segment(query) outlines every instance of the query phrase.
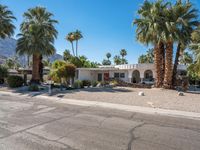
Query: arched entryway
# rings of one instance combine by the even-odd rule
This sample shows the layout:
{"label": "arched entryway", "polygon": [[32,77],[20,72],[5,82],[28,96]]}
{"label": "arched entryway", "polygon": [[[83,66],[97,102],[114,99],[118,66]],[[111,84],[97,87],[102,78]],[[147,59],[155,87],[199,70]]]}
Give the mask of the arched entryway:
{"label": "arched entryway", "polygon": [[138,70],[134,70],[132,74],[132,83],[139,83],[140,81],[140,72]]}
{"label": "arched entryway", "polygon": [[144,81],[153,81],[154,79],[153,78],[153,74],[152,70],[146,70],[144,73]]}

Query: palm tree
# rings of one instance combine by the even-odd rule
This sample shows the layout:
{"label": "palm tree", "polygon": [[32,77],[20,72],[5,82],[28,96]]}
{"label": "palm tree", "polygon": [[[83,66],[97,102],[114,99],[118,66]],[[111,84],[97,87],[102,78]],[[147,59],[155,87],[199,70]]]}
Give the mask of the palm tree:
{"label": "palm tree", "polygon": [[71,32],[67,34],[66,39],[66,40],[70,42],[72,47],[73,56],[75,56],[74,46],[73,43],[75,40],[74,34],[75,33]]}
{"label": "palm tree", "polygon": [[16,50],[19,55],[28,54],[28,55],[32,55],[33,62],[32,69],[32,82],[39,83],[40,79],[40,67],[42,55],[47,56],[53,55],[55,53],[55,49],[53,45],[54,41],[57,36],[57,31],[54,26],[57,22],[56,20],[52,19],[53,14],[47,11],[45,8],[41,7],[30,8],[27,12],[24,13],[24,20],[22,23],[20,28],[21,32],[22,33],[18,34],[19,38],[17,42],[17,48]]}
{"label": "palm tree", "polygon": [[163,3],[163,1],[157,1],[154,3],[150,2],[146,0],[139,10],[138,11],[139,16],[140,14],[140,19],[135,19],[133,23],[137,25],[136,33],[137,37],[136,37],[138,41],[147,45],[152,44],[154,45],[154,63],[156,70],[156,78],[155,87],[162,87],[164,78],[165,54],[164,44],[163,35],[163,30],[165,30],[165,10],[167,9],[168,3]]}
{"label": "palm tree", "polygon": [[138,59],[138,63],[144,64],[142,63],[148,63],[147,56],[143,54],[141,55],[140,55]]}
{"label": "palm tree", "polygon": [[139,57],[138,59],[138,63],[153,63],[154,61],[154,54],[153,53],[154,49],[150,49],[146,52],[148,53],[145,55],[144,54]]}
{"label": "palm tree", "polygon": [[198,65],[199,67],[200,63],[200,26],[198,26],[198,27],[192,34],[191,39],[192,37],[192,42],[189,46],[192,51],[193,51],[195,58],[196,65]]}
{"label": "palm tree", "polygon": [[10,10],[9,11],[7,6],[4,6],[0,4],[0,38],[1,38],[5,39],[4,38],[12,36],[14,33],[15,26],[13,24],[13,20],[17,19],[13,16],[13,14]]}
{"label": "palm tree", "polygon": [[120,65],[121,63],[121,59],[119,55],[115,55],[117,56],[114,56],[114,62],[116,65]]}
{"label": "palm tree", "polygon": [[179,58],[181,54],[190,42],[191,40],[191,34],[197,26],[199,23],[197,20],[198,13],[196,9],[194,9],[192,4],[188,1],[185,3],[184,3],[180,0],[178,0],[174,6],[173,8],[174,22],[176,23],[178,31],[177,32],[178,40],[178,44],[177,48],[176,53],[173,70],[172,82],[173,86],[175,86],[176,80],[177,68],[179,60]]}
{"label": "palm tree", "polygon": [[77,30],[73,33],[74,35],[74,39],[76,42],[76,57],[78,57],[78,41],[83,38],[83,36],[81,32],[82,31]]}
{"label": "palm tree", "polygon": [[63,53],[63,58],[67,63],[69,61],[72,56],[71,55],[70,50],[65,50]]}
{"label": "palm tree", "polygon": [[122,57],[123,58],[127,55],[127,51],[125,49],[121,49],[120,54]]}
{"label": "palm tree", "polygon": [[111,55],[111,53],[107,53],[106,56],[108,60],[110,59]]}
{"label": "palm tree", "polygon": [[127,60],[125,58],[126,54],[127,56],[127,51],[125,49],[121,49],[120,54],[122,58],[121,59],[121,63],[123,64],[127,64]]}

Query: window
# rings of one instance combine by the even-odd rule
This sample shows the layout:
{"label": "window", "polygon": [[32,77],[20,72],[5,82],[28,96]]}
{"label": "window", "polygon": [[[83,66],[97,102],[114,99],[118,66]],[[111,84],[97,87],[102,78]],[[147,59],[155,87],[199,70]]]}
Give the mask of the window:
{"label": "window", "polygon": [[114,73],[114,78],[119,78],[119,73]]}
{"label": "window", "polygon": [[114,78],[125,78],[125,73],[114,73]]}
{"label": "window", "polygon": [[120,78],[125,78],[125,73],[120,73]]}

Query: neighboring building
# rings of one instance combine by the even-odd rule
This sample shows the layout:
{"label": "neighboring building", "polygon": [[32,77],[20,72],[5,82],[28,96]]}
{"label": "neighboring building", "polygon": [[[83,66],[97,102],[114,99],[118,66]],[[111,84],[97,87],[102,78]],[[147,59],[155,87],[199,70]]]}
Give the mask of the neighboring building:
{"label": "neighboring building", "polygon": [[[80,80],[84,80],[103,81],[107,81],[111,79],[116,79],[114,78],[120,79],[126,82],[133,83],[140,83],[153,84],[156,77],[155,69],[154,64],[126,64],[124,65],[118,65],[104,66],[100,66],[97,68],[77,68],[76,77],[76,79]],[[187,67],[184,65],[179,65],[178,68],[178,73],[180,74],[184,74],[186,71]]]}

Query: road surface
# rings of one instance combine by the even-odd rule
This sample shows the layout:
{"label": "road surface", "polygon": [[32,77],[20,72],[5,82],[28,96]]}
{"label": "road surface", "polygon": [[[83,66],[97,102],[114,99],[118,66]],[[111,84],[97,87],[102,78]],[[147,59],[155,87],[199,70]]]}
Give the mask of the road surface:
{"label": "road surface", "polygon": [[78,106],[58,103],[50,101],[46,99],[38,99],[33,97],[13,96],[0,94],[0,150],[200,150],[200,120],[187,119],[163,116],[158,114],[156,115],[148,115],[130,112],[94,107]]}

